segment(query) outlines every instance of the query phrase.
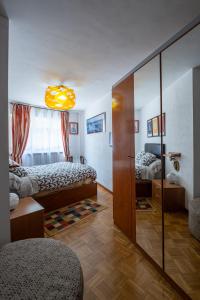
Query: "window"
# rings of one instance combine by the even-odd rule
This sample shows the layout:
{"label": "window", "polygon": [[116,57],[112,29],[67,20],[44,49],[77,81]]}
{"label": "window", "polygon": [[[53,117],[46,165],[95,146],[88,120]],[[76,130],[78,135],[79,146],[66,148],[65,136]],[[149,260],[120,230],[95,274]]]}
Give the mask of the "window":
{"label": "window", "polygon": [[63,160],[63,146],[61,132],[61,127],[60,112],[56,111],[38,108],[31,108],[31,118],[29,135],[27,144],[22,160],[24,165],[34,165],[41,164],[50,163],[58,161]]}

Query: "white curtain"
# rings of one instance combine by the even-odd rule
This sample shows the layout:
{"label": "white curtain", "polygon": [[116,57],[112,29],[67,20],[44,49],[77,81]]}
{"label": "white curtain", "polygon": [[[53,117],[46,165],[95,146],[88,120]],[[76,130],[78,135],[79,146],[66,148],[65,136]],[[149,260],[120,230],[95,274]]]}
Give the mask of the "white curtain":
{"label": "white curtain", "polygon": [[24,154],[22,158],[22,164],[26,166],[38,165],[51,163],[55,162],[64,161],[62,137],[61,134],[61,125],[60,112],[46,109],[36,108],[33,107],[31,111],[31,120],[29,136],[26,148]]}

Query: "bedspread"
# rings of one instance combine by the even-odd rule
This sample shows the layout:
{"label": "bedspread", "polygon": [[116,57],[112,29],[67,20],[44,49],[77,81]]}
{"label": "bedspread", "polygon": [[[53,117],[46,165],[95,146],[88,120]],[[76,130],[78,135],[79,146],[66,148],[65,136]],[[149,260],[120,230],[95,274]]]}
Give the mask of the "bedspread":
{"label": "bedspread", "polygon": [[89,178],[93,182],[96,178],[96,171],[90,166],[78,163],[64,162],[60,162],[58,163],[29,167],[25,168],[29,176],[33,178],[37,182],[39,191],[53,190],[65,187],[76,183],[85,181]]}

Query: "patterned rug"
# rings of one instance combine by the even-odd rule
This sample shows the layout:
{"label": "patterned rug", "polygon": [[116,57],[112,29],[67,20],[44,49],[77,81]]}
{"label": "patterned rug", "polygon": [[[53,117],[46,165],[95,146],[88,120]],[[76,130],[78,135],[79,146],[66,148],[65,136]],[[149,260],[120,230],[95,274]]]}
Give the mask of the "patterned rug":
{"label": "patterned rug", "polygon": [[73,225],[90,215],[94,214],[101,211],[105,209],[106,207],[90,199],[86,199],[81,201],[65,207],[49,212],[45,214],[44,228],[46,236],[52,236],[58,233],[63,230],[68,228]]}
{"label": "patterned rug", "polygon": [[152,211],[152,206],[150,202],[150,199],[146,198],[137,198],[136,203],[136,210],[143,211]]}

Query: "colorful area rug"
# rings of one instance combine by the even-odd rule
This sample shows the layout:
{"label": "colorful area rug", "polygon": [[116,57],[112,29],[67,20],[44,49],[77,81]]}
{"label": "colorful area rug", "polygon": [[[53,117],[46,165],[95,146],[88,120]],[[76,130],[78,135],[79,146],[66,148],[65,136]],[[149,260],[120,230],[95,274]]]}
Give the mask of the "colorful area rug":
{"label": "colorful area rug", "polygon": [[141,211],[152,211],[152,206],[150,202],[150,199],[146,198],[137,198],[136,203],[136,210]]}
{"label": "colorful area rug", "polygon": [[65,229],[66,229],[92,214],[94,214],[101,211],[105,209],[106,207],[90,199],[86,199],[79,202],[73,204],[50,212],[45,214],[44,228],[46,236],[52,236],[56,234]]}

